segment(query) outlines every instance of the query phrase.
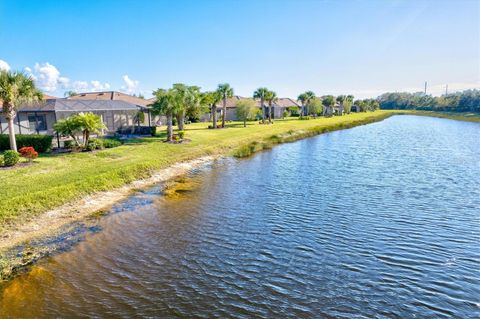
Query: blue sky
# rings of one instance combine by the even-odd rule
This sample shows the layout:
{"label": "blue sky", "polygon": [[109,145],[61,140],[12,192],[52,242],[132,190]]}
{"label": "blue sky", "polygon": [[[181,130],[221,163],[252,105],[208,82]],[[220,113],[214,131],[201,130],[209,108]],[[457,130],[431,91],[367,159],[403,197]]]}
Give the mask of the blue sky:
{"label": "blue sky", "polygon": [[218,83],[229,82],[238,94],[250,96],[257,87],[265,86],[284,96],[294,97],[306,90],[313,90],[317,95],[351,93],[358,97],[376,96],[385,91],[417,91],[422,89],[424,81],[428,81],[430,94],[440,94],[448,82],[450,90],[480,88],[480,2],[476,0],[394,1],[385,0],[357,1],[286,0],[150,1],[46,1],[16,1],[0,0],[0,67],[30,72],[37,80],[37,84],[48,93],[59,96],[69,89],[79,91],[108,89],[149,95],[152,90],[160,87],[165,88],[177,82],[200,86],[206,90],[214,89]]}

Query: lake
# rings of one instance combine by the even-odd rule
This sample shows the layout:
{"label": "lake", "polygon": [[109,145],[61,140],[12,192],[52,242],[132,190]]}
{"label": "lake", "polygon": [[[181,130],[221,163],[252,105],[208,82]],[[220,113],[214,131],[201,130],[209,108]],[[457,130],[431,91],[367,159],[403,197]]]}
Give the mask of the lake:
{"label": "lake", "polygon": [[243,160],[225,159],[196,170],[178,184],[181,191],[165,196],[160,185],[138,193],[117,205],[84,236],[84,240],[67,251],[42,260],[28,272],[5,284],[0,290],[0,318],[100,317],[223,318],[480,318],[480,124],[416,116],[394,116],[384,121],[281,145]]}

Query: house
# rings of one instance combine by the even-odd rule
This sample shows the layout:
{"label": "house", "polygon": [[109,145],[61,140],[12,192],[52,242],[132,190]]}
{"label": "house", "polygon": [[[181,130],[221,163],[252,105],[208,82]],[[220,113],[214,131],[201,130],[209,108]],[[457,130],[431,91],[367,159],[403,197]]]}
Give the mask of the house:
{"label": "house", "polygon": [[[296,101],[289,98],[279,98],[276,102],[272,104],[272,118],[283,118],[283,113],[291,107],[298,107],[301,105]],[[251,98],[243,97],[236,95],[226,100],[226,106],[227,110],[226,115],[226,121],[233,121],[237,120],[236,111],[236,106],[239,101],[244,100],[254,100],[258,108],[261,109],[260,100]],[[217,118],[221,120],[221,115],[223,111],[223,101],[220,101],[217,105]],[[265,114],[268,118],[268,103],[266,102],[264,103],[265,109]],[[207,116],[202,119],[207,120],[210,118]]]}
{"label": "house", "polygon": [[[57,98],[48,96],[44,96],[44,101],[37,103],[22,106],[18,109],[16,117],[14,121],[15,134],[45,134],[54,135],[53,125],[59,120],[67,118],[75,114],[89,112],[99,115],[107,128],[104,133],[108,134],[112,134],[123,128],[136,125],[135,119],[138,112],[143,112],[145,120],[142,126],[148,126],[159,125],[164,122],[162,117],[152,115],[148,106],[151,102],[119,92],[110,91],[108,92],[97,92],[83,93],[67,98]],[[0,114],[0,134],[4,134],[8,133],[8,129],[6,119]]]}

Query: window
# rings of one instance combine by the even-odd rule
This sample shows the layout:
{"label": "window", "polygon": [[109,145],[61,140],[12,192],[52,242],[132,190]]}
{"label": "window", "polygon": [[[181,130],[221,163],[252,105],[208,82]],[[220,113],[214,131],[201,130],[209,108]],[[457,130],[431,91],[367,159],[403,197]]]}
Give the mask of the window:
{"label": "window", "polygon": [[29,123],[30,131],[37,132],[42,131],[46,131],[47,129],[46,115],[42,114],[38,115],[28,115],[28,119]]}

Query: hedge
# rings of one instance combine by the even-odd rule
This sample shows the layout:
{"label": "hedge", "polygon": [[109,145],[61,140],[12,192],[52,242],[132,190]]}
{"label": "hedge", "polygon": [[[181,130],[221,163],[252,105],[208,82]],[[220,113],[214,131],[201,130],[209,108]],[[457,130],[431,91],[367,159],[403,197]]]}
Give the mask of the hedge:
{"label": "hedge", "polygon": [[[52,144],[53,136],[45,135],[28,135],[16,134],[16,138],[17,148],[19,149],[23,147],[32,147],[38,152],[46,152],[51,149]],[[9,136],[6,134],[0,134],[0,151],[8,150],[10,149]]]}

